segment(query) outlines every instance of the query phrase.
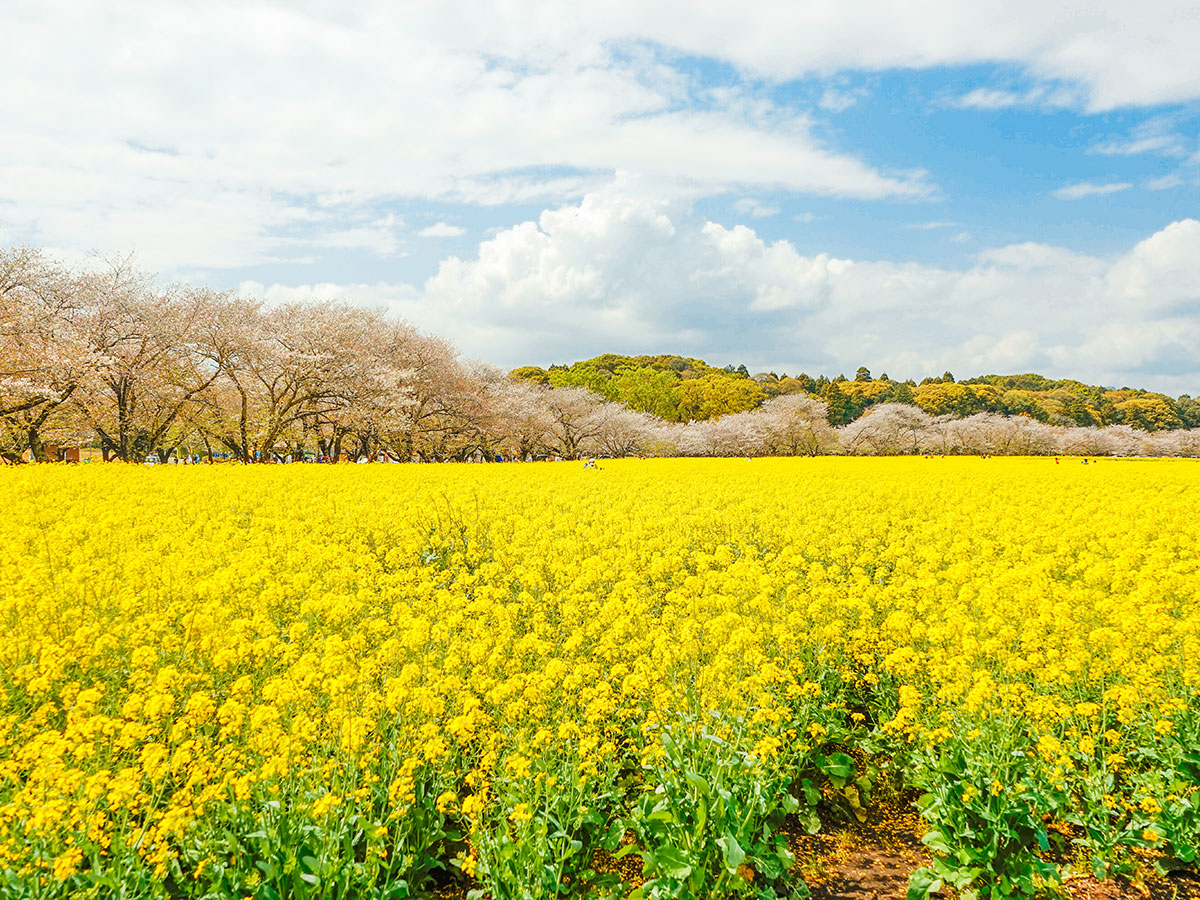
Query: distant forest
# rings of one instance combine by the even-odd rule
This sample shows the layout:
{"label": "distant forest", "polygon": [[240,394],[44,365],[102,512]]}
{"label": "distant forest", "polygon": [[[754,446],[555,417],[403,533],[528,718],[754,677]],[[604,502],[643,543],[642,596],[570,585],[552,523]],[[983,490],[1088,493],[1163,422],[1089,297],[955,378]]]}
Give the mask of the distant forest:
{"label": "distant forest", "polygon": [[1200,401],[1186,394],[1175,397],[1130,387],[1115,389],[1068,379],[1055,380],[1037,374],[981,375],[958,381],[951,372],[921,380],[896,380],[883,373],[876,377],[864,365],[852,377],[766,372],[751,374],[744,365],[717,368],[699,359],[672,355],[636,356],[604,354],[568,365],[524,366],[511,371],[513,377],[553,387],[583,387],[637,411],[646,412],[670,422],[704,421],[757,408],[775,396],[806,393],[827,403],[829,424],[836,427],[854,422],[873,406],[886,403],[913,404],[932,416],[964,418],[980,413],[1028,417],[1047,424],[1086,426],[1129,425],[1149,432],[1200,427]]}

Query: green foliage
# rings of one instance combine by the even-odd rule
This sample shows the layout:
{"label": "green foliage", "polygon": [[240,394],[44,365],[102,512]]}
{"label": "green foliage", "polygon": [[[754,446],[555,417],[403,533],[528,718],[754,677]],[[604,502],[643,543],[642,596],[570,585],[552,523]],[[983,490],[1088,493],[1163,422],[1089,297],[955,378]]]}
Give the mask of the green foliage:
{"label": "green foliage", "polygon": [[650,366],[635,367],[623,366],[617,369],[611,381],[614,398],[635,410],[650,413],[669,421],[677,419],[679,402],[678,379],[673,372],[656,369]]}
{"label": "green foliage", "polygon": [[550,374],[540,367],[536,366],[523,366],[512,370],[510,374],[512,377],[539,384],[550,384]]}
{"label": "green foliage", "polygon": [[675,356],[640,356],[634,357],[605,354],[594,358],[544,370],[535,366],[520,367],[510,373],[513,377],[557,387],[584,387],[611,401],[620,402],[632,409],[649,413],[668,421],[704,420],[712,417],[755,408],[767,396],[749,376],[744,366],[721,369],[712,367],[700,360]]}
{"label": "green foliage", "polygon": [[744,742],[737,739],[745,730],[745,723],[727,718],[714,719],[710,725],[698,720],[679,720],[660,732],[662,756],[643,765],[648,790],[634,810],[631,823],[643,846],[644,871],[648,880],[630,899],[756,897],[803,896],[806,892],[802,881],[788,889],[782,882],[794,859],[780,830],[785,815],[797,811],[801,804],[790,791],[789,778],[778,769],[742,748]]}
{"label": "green foliage", "polygon": [[827,402],[827,414],[829,423],[834,426],[840,426],[854,420],[854,408],[852,402],[841,388],[841,382],[833,381],[828,383],[820,396]]}
{"label": "green foliage", "polygon": [[677,415],[679,420],[704,420],[753,409],[760,405],[765,395],[757,382],[747,378],[742,378],[721,373],[708,375],[680,382],[677,389],[679,398]]}
{"label": "green foliage", "polygon": [[1168,398],[1157,396],[1136,397],[1114,405],[1123,423],[1149,431],[1165,430],[1181,428],[1184,424],[1173,404]]}
{"label": "green foliage", "polygon": [[555,897],[601,896],[619,885],[616,873],[597,873],[590,865],[596,849],[616,850],[625,832],[619,818],[609,822],[609,814],[619,797],[612,768],[581,774],[581,760],[576,753],[564,753],[555,747],[530,762],[529,771],[520,777],[502,776],[495,782],[496,797],[486,824],[474,833],[480,861],[477,877],[488,886],[487,894],[494,900],[537,900]]}
{"label": "green foliage", "polygon": [[965,899],[1033,896],[1035,878],[1057,879],[1057,868],[1037,855],[1050,847],[1042,816],[1049,803],[1030,786],[1030,741],[1014,721],[995,717],[985,721],[986,737],[982,732],[967,738],[955,731],[939,746],[927,746],[915,755],[914,781],[926,790],[917,804],[931,830],[922,839],[934,854],[933,865],[913,874],[908,897],[913,900],[948,884],[962,891]]}

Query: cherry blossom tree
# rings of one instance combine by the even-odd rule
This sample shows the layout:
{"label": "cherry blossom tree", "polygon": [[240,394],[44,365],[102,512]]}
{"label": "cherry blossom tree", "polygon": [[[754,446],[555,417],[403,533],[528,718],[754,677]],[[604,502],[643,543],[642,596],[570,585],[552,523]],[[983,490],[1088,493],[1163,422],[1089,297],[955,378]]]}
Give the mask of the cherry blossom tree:
{"label": "cherry blossom tree", "polygon": [[206,322],[199,339],[200,351],[218,373],[212,385],[201,395],[205,406],[196,423],[240,462],[271,460],[280,441],[298,441],[306,424],[343,407],[354,398],[360,358],[359,348],[367,339],[374,320],[360,310],[329,303],[293,304],[267,309],[254,299],[231,298]]}
{"label": "cherry blossom tree", "polygon": [[128,461],[138,459],[153,451],[165,458],[185,432],[179,426],[187,421],[185,413],[192,401],[213,383],[220,371],[206,360],[197,343],[203,326],[226,300],[225,296],[211,291],[174,286],[164,290],[155,287],[151,276],[134,268],[128,259],[117,259],[83,278],[79,288],[87,298],[86,333],[95,353],[96,365],[92,376],[72,399],[83,423],[98,436],[105,457]]}
{"label": "cherry blossom tree", "polygon": [[487,429],[501,455],[509,459],[527,460],[544,454],[554,426],[554,420],[548,402],[549,387],[515,378],[503,377],[488,380],[485,384],[484,393],[488,414]]}
{"label": "cherry blossom tree", "polygon": [[546,394],[546,402],[551,422],[549,442],[555,453],[567,459],[577,459],[596,450],[597,446],[596,440],[602,432],[599,413],[603,398],[590,390],[580,387],[555,388]]}
{"label": "cherry blossom tree", "polygon": [[766,401],[758,412],[759,417],[763,420],[766,434],[764,452],[785,456],[807,455],[812,456],[838,452],[838,436],[828,422],[827,407],[824,401],[801,393],[783,394]]}
{"label": "cherry blossom tree", "polygon": [[27,451],[35,459],[45,459],[44,442],[48,428],[55,427],[68,432],[72,424],[61,420],[71,397],[96,372],[97,352],[88,340],[85,325],[87,310],[74,276],[36,250],[21,247],[0,251],[0,428],[0,455],[14,461]]}
{"label": "cherry blossom tree", "polygon": [[602,405],[596,413],[598,429],[596,440],[600,454],[610,457],[625,457],[651,453],[658,445],[659,420],[652,415],[630,409],[621,404],[609,402]]}

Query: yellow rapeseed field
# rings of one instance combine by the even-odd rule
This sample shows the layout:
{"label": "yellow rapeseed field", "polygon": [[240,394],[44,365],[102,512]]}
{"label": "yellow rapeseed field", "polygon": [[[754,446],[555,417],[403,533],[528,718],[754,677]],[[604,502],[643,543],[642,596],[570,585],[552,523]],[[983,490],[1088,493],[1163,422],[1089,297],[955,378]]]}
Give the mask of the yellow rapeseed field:
{"label": "yellow rapeseed field", "polygon": [[[1200,462],[1030,459],[637,460],[480,466],[28,467],[0,471],[0,896],[406,897],[457,881],[492,897],[799,895],[782,823],[817,828],[816,808],[852,815],[891,779],[919,790],[935,864],[913,876],[916,892],[949,882],[980,896],[1018,895],[1065,873],[1049,857],[1105,876],[1156,855],[1194,861],[1200,841]],[[641,853],[644,883],[626,884],[596,859]]]}

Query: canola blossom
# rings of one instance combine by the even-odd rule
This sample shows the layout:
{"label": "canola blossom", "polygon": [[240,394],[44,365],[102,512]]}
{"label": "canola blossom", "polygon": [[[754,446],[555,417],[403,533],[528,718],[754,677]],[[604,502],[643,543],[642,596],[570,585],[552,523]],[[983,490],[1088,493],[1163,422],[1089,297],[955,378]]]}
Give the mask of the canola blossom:
{"label": "canola blossom", "polygon": [[[1049,459],[634,460],[485,466],[31,467],[0,471],[0,893],[7,896],[408,897],[456,883],[494,898],[801,896],[787,832],[821,827],[817,811],[855,814],[888,777],[917,792],[935,862],[912,878],[916,893],[948,883],[980,896],[1021,895],[1064,874],[1062,859],[1108,876],[1161,856],[1192,863],[1200,849],[1200,469],[1193,460],[1058,462]],[[641,877],[627,879],[613,861],[634,858]]]}

